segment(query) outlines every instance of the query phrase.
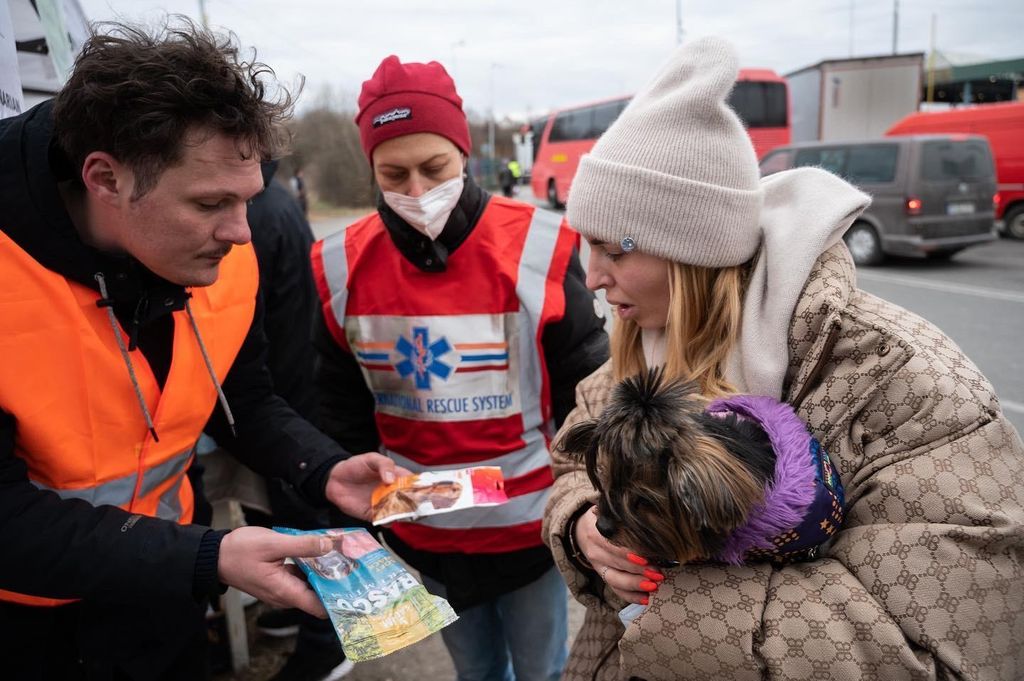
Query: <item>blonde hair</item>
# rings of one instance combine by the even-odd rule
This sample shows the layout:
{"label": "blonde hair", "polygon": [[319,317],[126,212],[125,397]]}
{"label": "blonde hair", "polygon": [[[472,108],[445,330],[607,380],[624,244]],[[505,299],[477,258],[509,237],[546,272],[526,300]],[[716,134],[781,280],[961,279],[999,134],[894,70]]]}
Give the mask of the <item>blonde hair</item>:
{"label": "blonde hair", "polygon": [[[725,362],[739,335],[743,296],[749,264],[722,268],[706,268],[669,261],[667,265],[669,284],[669,307],[665,330],[666,338],[665,378],[696,382],[705,398],[715,398],[735,393],[734,388],[725,380]],[[647,370],[641,339],[641,329],[634,321],[616,319],[611,341],[613,372],[617,382]]]}

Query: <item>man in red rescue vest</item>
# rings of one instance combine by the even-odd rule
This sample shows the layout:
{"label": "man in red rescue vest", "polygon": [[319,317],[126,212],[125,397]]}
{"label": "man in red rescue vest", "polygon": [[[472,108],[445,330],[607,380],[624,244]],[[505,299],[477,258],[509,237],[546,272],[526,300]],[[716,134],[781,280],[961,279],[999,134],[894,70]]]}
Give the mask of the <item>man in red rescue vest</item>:
{"label": "man in red rescue vest", "polygon": [[[322,355],[320,385],[324,430],[351,451],[381,450],[407,469],[425,471],[491,464],[503,468],[509,503],[392,525],[388,545],[419,571],[429,590],[446,595],[461,619],[441,632],[461,681],[538,681],[558,678],[565,663],[567,592],[540,537],[541,520],[552,480],[548,446],[555,428],[574,406],[575,384],[605,362],[608,341],[576,255],[578,237],[559,215],[485,192],[465,172],[471,137],[454,83],[439,63],[403,63],[391,55],[362,86],[357,121],[363,147],[381,191],[377,212],[313,247],[314,273],[323,304],[324,323],[314,339]],[[363,391],[350,388],[366,376]]]}
{"label": "man in red rescue vest", "polygon": [[279,123],[290,113],[290,98],[264,99],[263,65],[239,63],[234,44],[181,20],[155,33],[116,24],[87,42],[64,89],[54,99],[0,124],[0,509],[0,675],[5,679],[198,679],[206,678],[204,614],[207,598],[231,584],[270,603],[325,615],[314,593],[282,563],[285,557],[319,555],[330,549],[312,537],[289,537],[258,527],[223,533],[190,524],[195,500],[187,475],[196,441],[215,408],[211,429],[217,439],[261,473],[286,478],[314,503],[332,502],[349,514],[366,517],[372,487],[395,476],[395,464],[378,453],[352,457],[302,419],[274,393],[267,368],[257,267],[246,219],[246,202],[263,187],[259,161],[279,150]]}

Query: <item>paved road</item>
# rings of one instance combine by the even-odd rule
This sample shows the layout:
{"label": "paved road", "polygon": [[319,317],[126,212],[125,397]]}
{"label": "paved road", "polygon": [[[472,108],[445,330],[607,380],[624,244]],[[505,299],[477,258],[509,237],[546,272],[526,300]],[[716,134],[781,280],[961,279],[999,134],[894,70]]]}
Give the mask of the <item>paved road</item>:
{"label": "paved road", "polygon": [[958,253],[949,263],[907,260],[888,262],[883,267],[859,269],[858,282],[861,288],[904,307],[926,318],[952,337],[992,382],[1008,417],[1020,432],[1024,432],[1024,351],[1021,341],[1024,336],[1024,242],[1004,239]]}

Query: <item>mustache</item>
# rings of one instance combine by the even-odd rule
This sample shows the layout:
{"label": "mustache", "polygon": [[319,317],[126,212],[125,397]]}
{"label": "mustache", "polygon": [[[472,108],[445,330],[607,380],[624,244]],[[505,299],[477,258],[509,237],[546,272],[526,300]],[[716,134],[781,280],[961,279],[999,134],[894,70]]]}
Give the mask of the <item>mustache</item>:
{"label": "mustache", "polygon": [[202,258],[221,259],[227,256],[232,248],[230,245],[226,247],[199,253],[197,257]]}

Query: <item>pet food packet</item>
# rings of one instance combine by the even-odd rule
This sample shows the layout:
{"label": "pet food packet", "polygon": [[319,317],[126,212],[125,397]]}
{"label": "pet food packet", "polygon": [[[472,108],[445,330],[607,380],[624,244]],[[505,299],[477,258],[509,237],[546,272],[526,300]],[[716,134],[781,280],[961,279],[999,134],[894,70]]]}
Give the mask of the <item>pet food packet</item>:
{"label": "pet food packet", "polygon": [[335,549],[320,557],[295,559],[324,605],[333,624],[347,658],[357,662],[378,658],[421,640],[455,621],[458,617],[445,599],[432,595],[363,528],[348,528],[305,531],[276,527],[276,531],[291,535],[320,534],[330,537]]}
{"label": "pet food packet", "polygon": [[405,520],[454,511],[467,508],[498,505],[508,501],[504,486],[503,474],[500,467],[481,466],[460,469],[426,472],[398,478],[394,483],[377,486],[371,497],[371,516],[374,526],[398,520]]}

